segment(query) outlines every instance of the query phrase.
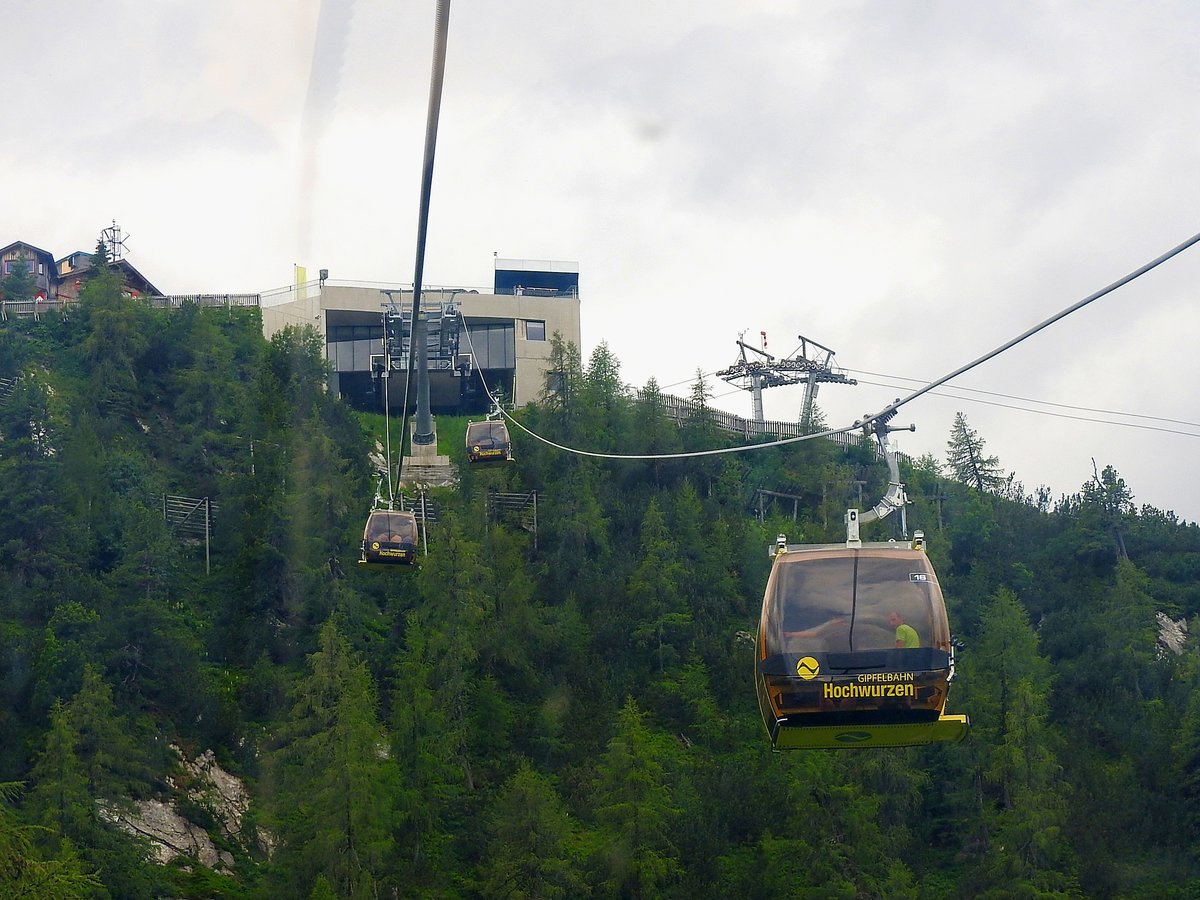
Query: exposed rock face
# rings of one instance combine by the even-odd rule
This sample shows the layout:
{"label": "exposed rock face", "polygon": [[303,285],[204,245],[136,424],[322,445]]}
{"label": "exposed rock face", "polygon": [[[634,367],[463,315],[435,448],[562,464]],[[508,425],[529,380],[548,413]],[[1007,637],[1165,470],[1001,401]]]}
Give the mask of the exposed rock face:
{"label": "exposed rock face", "polygon": [[194,761],[189,761],[175,748],[180,754],[184,768],[192,783],[188,790],[189,797],[210,809],[219,823],[223,836],[240,840],[242,836],[242,820],[250,805],[250,796],[242,782],[221,768],[217,763],[212,750],[207,750]]}
{"label": "exposed rock face", "polygon": [[[165,864],[180,856],[185,856],[208,868],[228,872],[234,865],[233,856],[227,851],[218,849],[209,833],[201,826],[186,819],[171,803],[160,800],[142,800],[124,806],[99,800],[101,816],[128,832],[146,838],[150,843],[157,862]],[[260,848],[269,854],[273,847],[271,835],[256,831],[251,834],[243,834],[243,821],[252,800],[242,781],[221,768],[210,749],[194,760],[189,760],[178,746],[171,746],[179,758],[182,771],[179,777],[167,779],[170,787],[210,813],[222,836],[249,851]]]}
{"label": "exposed rock face", "polygon": [[369,461],[374,471],[381,473],[387,472],[390,467],[390,461],[384,451],[384,447],[381,441],[377,439],[373,450],[368,455]]}
{"label": "exposed rock face", "polygon": [[1158,626],[1158,639],[1160,643],[1175,654],[1181,654],[1188,637],[1186,619],[1173,620],[1163,612],[1156,612],[1156,619]]}
{"label": "exposed rock face", "polygon": [[233,856],[226,851],[218,851],[208,834],[200,827],[186,820],[168,804],[157,800],[135,801],[130,808],[108,807],[101,803],[100,812],[103,817],[128,832],[148,839],[157,862],[163,865],[182,855],[190,857],[207,868],[227,870],[233,866]]}

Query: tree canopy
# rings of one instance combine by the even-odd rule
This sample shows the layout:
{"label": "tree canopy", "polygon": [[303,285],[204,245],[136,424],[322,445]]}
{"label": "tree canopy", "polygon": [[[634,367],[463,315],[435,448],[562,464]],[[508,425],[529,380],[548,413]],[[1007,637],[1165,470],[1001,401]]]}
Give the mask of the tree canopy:
{"label": "tree canopy", "polygon": [[[352,565],[373,489],[368,428],[329,388],[322,337],[307,326],[263,338],[257,310],[155,309],[121,295],[119,282],[99,272],[69,315],[9,321],[0,330],[0,374],[17,380],[0,401],[0,654],[0,783],[0,894],[41,897],[696,897],[1184,897],[1200,892],[1199,660],[1192,640],[1169,649],[1159,629],[1185,633],[1200,612],[1200,528],[1165,511],[1133,506],[1133,488],[1111,465],[1057,503],[1023,496],[960,413],[949,438],[947,459],[902,460],[910,527],[923,529],[962,649],[949,711],[969,713],[973,729],[964,744],[889,751],[772,753],[754,702],[751,648],[775,535],[812,543],[842,540],[842,512],[888,479],[871,449],[816,441],[720,457],[642,461],[581,458],[529,440],[504,469],[461,470],[457,485],[428,492],[439,513],[417,567],[384,575]],[[557,335],[543,398],[513,415],[554,442],[636,453],[723,446],[743,440],[715,427],[702,375],[691,390],[697,413],[681,424],[667,418],[657,383],[633,392],[606,346],[585,360]],[[157,865],[148,845],[100,811],[167,803],[208,834],[225,862]],[[227,829],[180,765],[208,751],[250,791],[240,830]],[[209,542],[192,537],[163,515],[165,495],[211,499],[215,516]],[[537,531],[491,514],[492,491],[537,492]],[[888,521],[864,525],[865,540],[892,537]]]}

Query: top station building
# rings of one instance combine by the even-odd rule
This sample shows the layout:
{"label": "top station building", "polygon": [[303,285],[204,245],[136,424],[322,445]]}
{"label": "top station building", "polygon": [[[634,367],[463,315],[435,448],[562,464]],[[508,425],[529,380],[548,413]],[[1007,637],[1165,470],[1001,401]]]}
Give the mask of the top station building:
{"label": "top station building", "polygon": [[[493,285],[490,294],[474,288],[422,288],[420,310],[427,337],[430,404],[434,413],[463,414],[485,411],[489,405],[487,390],[507,404],[518,406],[537,400],[544,390],[554,334],[580,347],[580,309],[577,262],[496,258]],[[268,338],[290,324],[310,324],[322,331],[333,372],[330,387],[356,408],[382,409],[385,395],[390,409],[402,408],[411,346],[413,293],[412,287],[330,281],[323,271],[320,279],[260,297],[264,331]],[[415,386],[408,405],[415,404]]]}

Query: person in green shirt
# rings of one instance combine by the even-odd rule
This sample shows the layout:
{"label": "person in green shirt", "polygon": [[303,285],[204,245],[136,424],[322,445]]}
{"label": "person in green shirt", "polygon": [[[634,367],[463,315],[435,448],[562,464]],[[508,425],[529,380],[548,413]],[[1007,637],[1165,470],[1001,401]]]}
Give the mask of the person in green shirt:
{"label": "person in green shirt", "polygon": [[888,624],[895,629],[895,648],[918,648],[920,644],[918,633],[914,628],[906,623],[898,612],[892,611],[888,616]]}

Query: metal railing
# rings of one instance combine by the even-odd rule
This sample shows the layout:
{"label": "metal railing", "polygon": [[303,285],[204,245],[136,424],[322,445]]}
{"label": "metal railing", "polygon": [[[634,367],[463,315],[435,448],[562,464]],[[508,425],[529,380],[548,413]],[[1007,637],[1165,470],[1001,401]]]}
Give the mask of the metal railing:
{"label": "metal railing", "polygon": [[[156,308],[178,309],[189,302],[199,306],[224,308],[235,307],[258,307],[262,304],[260,295],[247,293],[227,294],[191,294],[152,296],[137,298]],[[0,320],[7,321],[13,318],[30,318],[39,319],[42,314],[55,310],[60,310],[75,304],[77,299],[36,299],[24,301],[6,300],[0,301]]]}
{"label": "metal railing", "polygon": [[538,522],[537,509],[538,495],[536,491],[525,493],[514,493],[502,492],[489,488],[487,499],[487,512],[490,521],[515,521],[519,527],[533,534],[534,548],[537,549],[537,534]]}
{"label": "metal railing", "polygon": [[411,496],[402,492],[397,495],[399,510],[413,512],[418,522],[431,525],[437,525],[439,518],[439,507],[438,502],[423,490]]}
{"label": "metal railing", "polygon": [[179,308],[188,303],[204,307],[259,307],[262,299],[258,293],[251,294],[247,293],[233,294],[190,294],[157,296],[147,298],[152,306],[159,308]]}
{"label": "metal railing", "polygon": [[6,300],[0,301],[0,320],[7,321],[11,318],[24,318],[31,317],[37,320],[43,313],[62,308],[69,303],[56,299],[42,299],[41,298],[23,301],[13,300]]}
{"label": "metal railing", "polygon": [[209,497],[194,498],[163,494],[161,499],[164,518],[176,534],[186,534],[203,538],[205,549],[205,562],[206,574],[210,574],[211,544],[214,512],[218,509]]}
{"label": "metal railing", "polygon": [[[801,436],[807,433],[798,422],[772,421],[760,422],[707,406],[703,407],[695,401],[666,394],[657,394],[657,400],[664,415],[680,424],[703,414],[718,428],[747,437],[762,436],[784,438]],[[857,446],[859,439],[858,433],[841,433],[829,435],[827,439],[843,447]],[[643,392],[637,391],[634,396],[640,401],[645,399]]]}

